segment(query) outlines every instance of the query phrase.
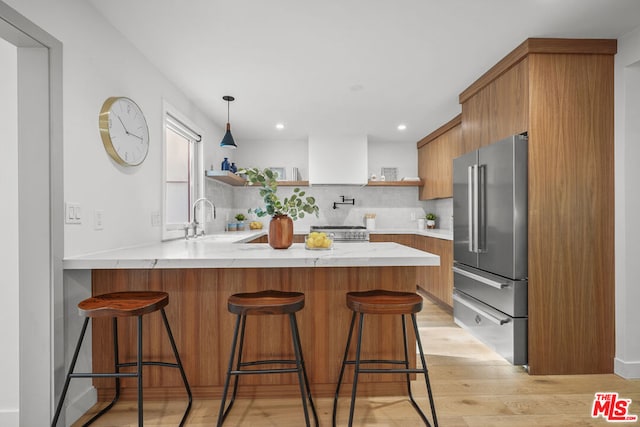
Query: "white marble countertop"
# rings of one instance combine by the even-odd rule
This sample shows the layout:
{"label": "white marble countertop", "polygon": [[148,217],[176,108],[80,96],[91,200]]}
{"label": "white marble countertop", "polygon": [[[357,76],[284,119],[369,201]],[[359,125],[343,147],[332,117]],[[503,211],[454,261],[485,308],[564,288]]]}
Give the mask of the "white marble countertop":
{"label": "white marble countertop", "polygon": [[303,243],[294,243],[288,250],[273,250],[268,244],[258,243],[247,244],[246,242],[265,234],[265,230],[252,231],[221,233],[190,240],[177,240],[65,258],[63,262],[64,269],[99,269],[174,268],[268,268],[291,267],[408,266],[437,266],[441,263],[439,256],[390,242],[335,242],[333,248],[328,250],[306,250]]}

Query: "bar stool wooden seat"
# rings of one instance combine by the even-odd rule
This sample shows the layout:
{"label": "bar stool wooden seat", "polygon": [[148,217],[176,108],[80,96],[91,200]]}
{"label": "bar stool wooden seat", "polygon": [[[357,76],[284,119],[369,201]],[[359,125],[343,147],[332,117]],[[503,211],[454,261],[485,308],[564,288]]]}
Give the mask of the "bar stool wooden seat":
{"label": "bar stool wooden seat", "polygon": [[[297,373],[306,425],[310,427],[310,422],[307,401],[312,411],[316,426],[318,426],[318,418],[312,397],[303,357],[300,339],[295,313],[303,309],[305,304],[305,294],[297,292],[286,292],[271,290],[252,293],[242,293],[231,295],[228,300],[228,311],[237,315],[234,331],[230,358],[219,413],[217,426],[221,426],[232,408],[237,392],[239,375],[261,374]],[[259,360],[243,362],[242,357],[246,319],[247,315],[288,315],[295,358],[294,360]],[[258,368],[242,369],[260,365],[294,365],[296,367],[271,369]],[[235,376],[233,390],[229,405],[225,408],[227,394],[231,376]],[[240,333],[240,340],[238,348],[238,333]],[[236,359],[235,369],[232,368]]]}
{"label": "bar stool wooden seat", "polygon": [[[137,377],[138,399],[138,425],[143,427],[143,394],[142,390],[143,372],[142,367],[152,365],[179,369],[188,397],[188,405],[180,423],[183,426],[191,408],[192,402],[192,395],[169,324],[164,308],[169,304],[169,295],[165,292],[145,291],[109,293],[89,298],[82,301],[78,304],[79,314],[85,318],[54,417],[52,423],[52,427],[56,425],[72,378],[115,378],[115,395],[112,402],[87,422],[85,426],[91,424],[115,405],[120,396],[120,378],[129,377]],[[114,373],[75,373],[74,369],[90,318],[99,318],[108,317],[113,318]],[[175,363],[171,363],[143,360],[142,317],[159,310],[175,357]],[[119,356],[117,321],[118,317],[137,317],[137,357],[136,362],[120,363]],[[119,372],[122,367],[136,367],[136,372]]]}
{"label": "bar stool wooden seat", "polygon": [[[423,302],[422,297],[416,293],[381,290],[373,290],[360,292],[347,292],[346,297],[346,305],[353,313],[342,364],[334,398],[333,413],[333,426],[336,427],[336,420],[338,397],[346,365],[355,365],[348,425],[352,427],[356,396],[358,377],[360,373],[405,373],[410,402],[427,426],[431,426],[426,416],[415,401],[411,391],[410,374],[415,373],[424,374],[431,410],[434,427],[438,426],[435,407],[425,359],[419,333],[415,314],[422,310]],[[389,314],[402,316],[402,326],[405,360],[361,360],[361,353],[362,335],[365,314],[370,315],[376,315]],[[417,341],[422,368],[410,368],[405,315],[411,315],[413,327]],[[359,325],[355,360],[347,360],[357,315],[359,319]],[[380,364],[403,365],[403,368],[361,368],[361,364]]]}

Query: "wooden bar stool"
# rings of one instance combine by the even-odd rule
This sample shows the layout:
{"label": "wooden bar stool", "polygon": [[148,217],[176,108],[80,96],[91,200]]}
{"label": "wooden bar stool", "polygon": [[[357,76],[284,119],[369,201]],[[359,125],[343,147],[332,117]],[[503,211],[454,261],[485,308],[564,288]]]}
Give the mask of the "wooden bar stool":
{"label": "wooden bar stool", "polygon": [[[305,418],[306,426],[310,427],[310,423],[307,405],[308,401],[314,416],[316,426],[318,426],[318,419],[315,407],[313,402],[304,362],[298,328],[295,313],[301,310],[305,304],[305,297],[304,293],[268,290],[254,293],[242,293],[231,295],[228,300],[228,311],[237,315],[234,331],[230,358],[219,413],[217,425],[221,427],[232,407],[237,393],[239,375],[260,374],[297,373]],[[242,362],[242,357],[246,319],[247,315],[288,315],[295,357],[295,360],[259,360],[247,362]],[[247,367],[272,364],[281,365],[295,365],[295,368],[260,369],[241,369]],[[231,376],[235,377],[232,395],[228,406],[225,410],[226,399]],[[237,354],[236,369],[233,368],[238,340],[238,332],[240,332],[240,341]]]}
{"label": "wooden bar stool", "polygon": [[[424,373],[434,427],[438,426],[435,408],[425,359],[416,320],[415,313],[421,312],[423,304],[422,297],[416,293],[381,290],[373,290],[361,292],[347,292],[346,297],[347,306],[353,313],[342,365],[334,398],[333,413],[333,426],[335,427],[339,392],[346,365],[350,364],[355,366],[348,425],[352,426],[356,395],[358,377],[360,373],[405,373],[408,392],[411,403],[427,426],[431,425],[423,412],[414,400],[411,389],[409,373]],[[361,349],[364,314],[394,314],[402,316],[402,325],[404,348],[404,360],[361,360]],[[409,354],[405,318],[405,314],[410,314],[418,346],[420,358],[422,365],[422,369],[413,369],[409,367]],[[359,317],[359,326],[355,360],[347,360],[357,313]],[[405,368],[361,368],[361,364],[380,364],[403,365]]]}
{"label": "wooden bar stool", "polygon": [[[104,294],[83,300],[78,305],[80,315],[85,317],[80,336],[74,352],[69,370],[52,423],[52,427],[56,425],[59,417],[71,378],[115,378],[116,392],[111,403],[88,421],[85,426],[91,424],[97,419],[113,407],[120,397],[120,378],[127,377],[137,377],[138,399],[138,425],[143,427],[143,394],[142,390],[143,374],[142,367],[148,365],[176,368],[180,371],[184,385],[188,395],[188,405],[180,423],[183,426],[190,410],[192,402],[192,395],[177,349],[164,308],[169,303],[169,296],[166,292],[144,291],[137,292],[119,292]],[[74,369],[90,318],[111,317],[113,324],[114,367],[114,373],[74,373]],[[160,310],[175,358],[176,363],[169,363],[143,360],[142,316]],[[137,362],[120,363],[119,359],[117,325],[117,317],[137,317]],[[119,372],[122,367],[136,367],[136,372]]]}

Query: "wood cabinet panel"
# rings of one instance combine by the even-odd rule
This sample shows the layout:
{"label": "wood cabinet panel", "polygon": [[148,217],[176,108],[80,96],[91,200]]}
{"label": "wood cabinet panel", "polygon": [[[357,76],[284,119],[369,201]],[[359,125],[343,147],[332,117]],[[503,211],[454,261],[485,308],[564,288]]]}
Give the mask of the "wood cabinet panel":
{"label": "wood cabinet panel", "polygon": [[370,234],[371,241],[382,241],[398,243],[431,253],[435,254],[440,256],[440,267],[417,267],[416,276],[416,284],[434,298],[445,305],[451,308],[453,307],[452,295],[453,287],[453,274],[452,270],[453,262],[453,241],[418,235],[396,234]]}
{"label": "wood cabinet panel", "polygon": [[[218,398],[221,393],[228,361],[235,318],[227,309],[227,299],[232,293],[276,289],[306,293],[305,307],[297,314],[306,366],[314,396],[333,396],[350,324],[351,312],[346,306],[345,292],[385,288],[392,290],[415,292],[415,267],[393,267],[206,269],[108,270],[93,270],[92,275],[92,291],[94,295],[110,292],[132,290],[161,290],[169,293],[170,301],[166,311],[186,373],[195,398]],[[244,360],[279,357],[292,359],[291,337],[285,316],[248,316]],[[363,352],[381,358],[403,359],[404,355],[400,316],[372,316],[365,321]],[[238,393],[243,396],[272,395],[299,396],[296,376],[292,375],[244,376]],[[184,398],[184,391],[178,371],[149,367],[144,376],[145,398]],[[172,362],[173,357],[159,313],[152,313],[143,319],[143,342],[145,354],[155,359]],[[93,350],[93,368],[95,372],[108,372],[113,366],[111,319],[97,318],[92,322]],[[374,374],[360,376],[363,391],[375,394],[403,393],[406,388],[404,377]],[[135,360],[136,324],[134,317],[119,320],[120,362]],[[100,401],[111,399],[115,382],[111,379],[94,379]],[[136,384],[134,379],[122,379],[124,399],[135,399]],[[415,348],[410,350],[411,364],[415,366]],[[408,330],[410,342],[415,343],[413,332]]]}
{"label": "wood cabinet panel", "polygon": [[465,150],[469,151],[513,134],[527,131],[529,136],[528,241],[529,263],[529,314],[528,329],[529,373],[534,374],[583,374],[612,372],[615,347],[614,217],[613,96],[615,40],[528,39],[460,95],[462,106],[462,138]]}
{"label": "wood cabinet panel", "polygon": [[416,247],[415,244],[416,235],[412,234],[370,234],[370,242],[393,242],[414,248]]}
{"label": "wood cabinet panel", "polygon": [[453,274],[452,270],[453,262],[453,242],[448,240],[439,239],[426,236],[416,236],[416,242],[417,248],[440,256],[440,266],[437,268],[419,268],[417,275],[419,286],[439,301],[452,309],[453,303],[452,297],[453,287]]}
{"label": "wood cabinet panel", "polygon": [[424,184],[420,190],[420,200],[425,200],[441,198],[449,198],[453,196],[453,176],[452,163],[454,158],[461,154],[461,114],[420,141],[418,145],[418,173]]}
{"label": "wood cabinet panel", "polygon": [[480,90],[463,104],[462,111],[462,131],[463,149],[465,153],[490,144],[508,136],[528,131],[528,60],[525,58]]}
{"label": "wood cabinet panel", "polygon": [[529,339],[529,359],[532,373],[585,373],[612,372],[614,353],[614,177],[613,148],[613,55],[531,55],[531,126],[529,144]]}

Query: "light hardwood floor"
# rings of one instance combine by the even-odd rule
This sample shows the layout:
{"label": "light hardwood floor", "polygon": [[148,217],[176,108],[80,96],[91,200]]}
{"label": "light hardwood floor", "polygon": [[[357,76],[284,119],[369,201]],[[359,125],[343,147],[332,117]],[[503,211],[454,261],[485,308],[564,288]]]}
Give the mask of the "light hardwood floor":
{"label": "light hardwood floor", "polygon": [[[451,315],[426,299],[425,306],[418,319],[421,335],[427,358],[439,424],[444,427],[590,426],[612,425],[602,418],[593,419],[590,414],[595,392],[618,392],[620,398],[633,399],[629,413],[640,416],[640,380],[626,380],[614,375],[536,376],[530,376],[520,367],[512,366],[453,323]],[[292,398],[277,399],[237,400],[224,426],[257,426],[298,427],[304,425],[300,400]],[[392,426],[405,427],[421,425],[420,419],[404,396],[394,397],[358,398],[355,414],[358,426]],[[145,401],[145,426],[177,426],[185,406],[184,401],[160,402]],[[94,426],[136,426],[136,402],[123,401],[95,423]],[[196,427],[216,425],[219,400],[195,400],[186,425]],[[321,426],[331,426],[332,399],[322,398],[315,400]],[[419,404],[429,413],[424,382],[417,380],[411,385]],[[345,425],[348,418],[349,398],[341,398],[338,416],[338,425]],[[100,406],[99,404],[73,426],[79,426]],[[640,425],[636,423],[615,423],[614,425]]]}

